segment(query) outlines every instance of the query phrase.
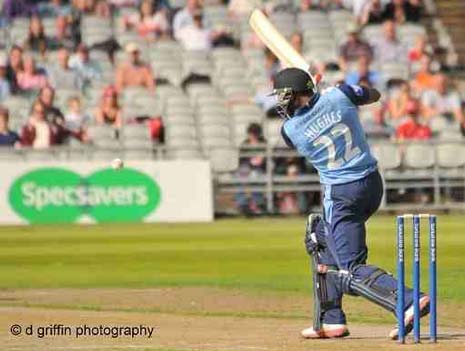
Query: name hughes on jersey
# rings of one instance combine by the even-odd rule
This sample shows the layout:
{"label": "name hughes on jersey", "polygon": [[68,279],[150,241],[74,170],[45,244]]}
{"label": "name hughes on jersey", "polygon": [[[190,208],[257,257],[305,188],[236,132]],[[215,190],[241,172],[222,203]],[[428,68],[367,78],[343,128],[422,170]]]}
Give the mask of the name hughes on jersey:
{"label": "name hughes on jersey", "polygon": [[324,114],[320,117],[319,117],[308,126],[304,133],[308,138],[313,140],[320,135],[322,131],[335,124],[339,123],[342,119],[342,114],[340,109],[336,111],[332,111],[328,113]]}

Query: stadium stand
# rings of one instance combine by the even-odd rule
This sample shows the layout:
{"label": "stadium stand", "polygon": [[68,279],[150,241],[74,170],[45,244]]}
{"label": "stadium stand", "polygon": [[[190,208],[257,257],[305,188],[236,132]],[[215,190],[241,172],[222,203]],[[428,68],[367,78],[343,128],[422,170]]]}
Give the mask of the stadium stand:
{"label": "stadium stand", "polygon": [[[276,117],[273,100],[269,95],[274,74],[280,69],[280,62],[264,48],[246,23],[250,9],[234,1],[205,0],[137,1],[129,2],[97,0],[49,1],[3,0],[0,33],[0,104],[9,111],[9,119],[0,130],[0,137],[16,131],[18,139],[1,137],[0,159],[39,160],[68,159],[109,160],[116,156],[134,159],[209,159],[216,176],[216,193],[235,193],[238,211],[258,213],[280,211],[284,197],[288,203],[304,196],[308,207],[289,206],[299,211],[307,211],[318,203],[319,186],[313,168],[285,147],[280,134],[280,120]],[[387,209],[416,200],[415,193],[420,192],[437,207],[450,206],[451,199],[463,201],[465,176],[464,144],[465,52],[462,18],[465,8],[462,0],[384,1],[384,8],[375,8],[373,0],[353,1],[283,1],[263,1],[263,7],[272,21],[310,63],[312,71],[323,74],[321,88],[341,82],[374,85],[383,92],[383,101],[360,111],[361,118],[380,164],[388,191],[384,204]],[[45,121],[38,119],[31,109],[45,85],[57,89],[50,101],[40,100],[45,110]],[[251,125],[258,125],[264,132],[258,145],[245,145]],[[31,74],[26,68],[29,55],[35,59],[37,73]],[[247,201],[241,195],[246,184],[256,196]],[[61,131],[46,142],[47,129]],[[70,105],[70,98],[78,99],[80,106],[78,111]],[[32,141],[25,132],[32,128],[36,131]],[[218,204],[217,211],[236,212]],[[64,48],[71,54],[66,59]],[[202,44],[202,50],[192,50]]]}

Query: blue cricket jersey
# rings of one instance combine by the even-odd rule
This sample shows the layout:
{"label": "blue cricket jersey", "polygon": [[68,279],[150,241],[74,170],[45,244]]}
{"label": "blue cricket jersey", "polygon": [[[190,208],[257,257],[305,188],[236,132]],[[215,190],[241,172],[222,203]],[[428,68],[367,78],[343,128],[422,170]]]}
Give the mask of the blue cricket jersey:
{"label": "blue cricket jersey", "polygon": [[359,86],[343,84],[339,86],[327,89],[324,93],[314,95],[309,104],[297,110],[293,116],[284,122],[282,130],[283,137],[289,145],[293,147],[312,164],[318,171],[321,183],[325,185],[343,184],[362,179],[377,169],[377,161],[372,155],[362,126],[359,119],[357,106],[366,103],[368,99],[368,90]]}

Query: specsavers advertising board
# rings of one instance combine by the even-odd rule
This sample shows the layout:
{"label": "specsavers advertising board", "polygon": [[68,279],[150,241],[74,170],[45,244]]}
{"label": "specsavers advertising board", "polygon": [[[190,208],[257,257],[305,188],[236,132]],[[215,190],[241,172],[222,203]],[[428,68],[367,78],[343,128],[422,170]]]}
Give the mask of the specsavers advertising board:
{"label": "specsavers advertising board", "polygon": [[123,169],[111,169],[107,163],[99,162],[67,162],[59,163],[29,162],[0,162],[1,195],[0,204],[0,224],[55,223],[73,223],[84,222],[91,223],[114,222],[182,222],[211,221],[213,217],[212,183],[209,163],[205,161],[142,161],[129,163]]}

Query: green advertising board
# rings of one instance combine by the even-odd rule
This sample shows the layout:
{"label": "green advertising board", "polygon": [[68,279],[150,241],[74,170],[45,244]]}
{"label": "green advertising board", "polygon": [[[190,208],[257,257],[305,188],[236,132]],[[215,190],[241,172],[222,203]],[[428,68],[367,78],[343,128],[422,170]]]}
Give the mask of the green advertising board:
{"label": "green advertising board", "polygon": [[152,177],[135,169],[127,168],[118,170],[108,169],[99,170],[85,177],[68,169],[55,167],[57,168],[38,168],[24,174],[15,180],[9,190],[8,200],[12,209],[21,217],[30,223],[70,223],[78,221],[84,215],[88,215],[97,222],[129,222],[140,221],[150,214],[159,206],[161,199],[161,191],[159,186]]}

